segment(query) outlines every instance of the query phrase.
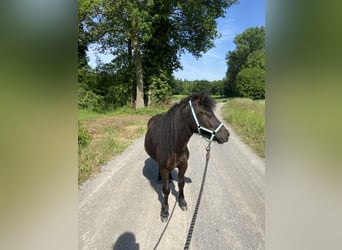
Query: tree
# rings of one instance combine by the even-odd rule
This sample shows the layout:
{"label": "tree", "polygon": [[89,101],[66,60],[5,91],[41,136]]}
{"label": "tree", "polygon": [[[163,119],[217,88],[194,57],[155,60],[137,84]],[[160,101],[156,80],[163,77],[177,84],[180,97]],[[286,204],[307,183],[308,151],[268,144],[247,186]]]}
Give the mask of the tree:
{"label": "tree", "polygon": [[[196,57],[200,57],[202,53],[213,47],[213,42],[218,36],[216,18],[224,16],[226,8],[237,2],[237,0],[213,0],[209,1],[191,0],[186,1],[180,0],[97,0],[95,11],[89,12],[87,21],[82,21],[79,27],[81,31],[96,37],[101,51],[108,51],[114,56],[113,65],[118,66],[118,60],[132,72],[126,82],[130,84],[135,83],[133,96],[137,107],[144,106],[143,98],[149,87],[153,86],[158,88],[165,84],[152,84],[152,82],[166,82],[169,86],[172,79],[172,71],[181,68],[179,61],[181,54],[188,51]],[[84,3],[92,2],[89,0],[80,0]]]}
{"label": "tree", "polygon": [[[265,31],[264,27],[256,27],[254,28],[250,28],[246,30],[242,33],[237,35],[234,39],[234,43],[236,44],[236,49],[232,51],[229,51],[226,57],[228,68],[226,75],[225,88],[225,95],[236,95],[240,96],[242,95],[237,88],[237,84],[236,79],[239,72],[246,68],[257,68],[265,70]],[[241,74],[244,75],[246,72]]]}
{"label": "tree", "polygon": [[242,97],[245,97],[253,99],[264,99],[265,97],[265,70],[262,69],[257,67],[253,67],[251,68],[245,68],[241,70],[238,74],[236,78],[236,88],[239,93]]}
{"label": "tree", "polygon": [[96,22],[94,19],[95,16],[97,16],[100,10],[99,8],[100,4],[100,0],[79,0],[78,3],[78,54],[79,68],[87,66],[86,52],[87,52],[89,44],[90,44],[98,40],[100,38],[96,35],[100,32],[96,32]]}
{"label": "tree", "polygon": [[157,76],[150,76],[149,80],[151,84],[151,94],[152,94],[151,98],[153,102],[153,103],[157,104],[166,103],[171,95],[172,94],[171,89],[169,82],[170,80],[168,74],[162,71],[161,71],[159,75]]}
{"label": "tree", "polygon": [[236,0],[225,0],[203,1],[195,0],[185,1],[155,0],[154,4],[150,10],[151,18],[152,22],[151,37],[144,45],[143,58],[145,68],[144,72],[147,77],[146,87],[152,86],[148,79],[155,79],[162,76],[159,72],[163,72],[163,77],[167,76],[169,78],[168,82],[172,82],[172,71],[182,68],[178,59],[184,51],[188,51],[196,57],[200,57],[202,52],[205,52],[214,46],[213,41],[219,37],[216,27],[216,19],[224,14],[226,9],[236,2]]}
{"label": "tree", "polygon": [[[139,1],[135,0],[128,1],[126,0],[103,0],[101,8],[101,13],[95,17],[97,20],[97,26],[99,31],[102,35],[98,42],[101,46],[103,51],[108,50],[114,55],[115,59],[119,57],[121,61],[125,59],[127,67],[134,70],[132,77],[135,73],[135,89],[135,93],[131,93],[135,98],[135,106],[139,108],[144,106],[144,98],[143,71],[141,51],[141,44],[149,39],[150,37],[151,22],[148,10],[153,3],[152,0]],[[132,82],[129,79],[128,82]]]}

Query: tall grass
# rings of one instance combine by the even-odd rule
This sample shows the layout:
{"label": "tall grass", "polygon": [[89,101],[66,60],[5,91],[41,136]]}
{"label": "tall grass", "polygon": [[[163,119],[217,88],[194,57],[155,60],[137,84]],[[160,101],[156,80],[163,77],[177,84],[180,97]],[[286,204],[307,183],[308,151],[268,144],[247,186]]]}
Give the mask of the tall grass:
{"label": "tall grass", "polygon": [[[80,185],[91,176],[97,172],[99,172],[102,165],[109,161],[112,157],[124,151],[129,145],[146,132],[146,125],[149,118],[153,115],[165,112],[169,108],[166,106],[158,107],[143,108],[138,110],[134,110],[128,107],[123,107],[116,110],[100,113],[84,110],[79,110],[79,128],[78,173],[78,181]],[[92,133],[92,137],[88,135]]]}
{"label": "tall grass", "polygon": [[265,138],[264,134],[265,120],[265,100],[258,100],[254,101],[250,99],[244,98],[233,98],[228,100],[227,104],[225,104],[222,110],[223,115],[225,120],[230,124],[236,133],[240,135],[245,143],[249,145],[253,149],[254,149],[259,156],[265,157]]}
{"label": "tall grass", "polygon": [[117,131],[114,127],[112,130],[106,132],[102,138],[94,139],[90,142],[88,146],[79,151],[78,178],[79,183],[81,184],[93,174],[99,171],[101,165],[107,162],[112,156],[121,152],[124,150],[124,145],[120,145],[116,139]]}

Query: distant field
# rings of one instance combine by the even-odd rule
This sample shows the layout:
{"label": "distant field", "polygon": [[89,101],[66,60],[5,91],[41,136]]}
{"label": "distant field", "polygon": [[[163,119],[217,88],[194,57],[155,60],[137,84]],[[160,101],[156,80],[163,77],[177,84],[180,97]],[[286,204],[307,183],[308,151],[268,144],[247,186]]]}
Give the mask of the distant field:
{"label": "distant field", "polygon": [[225,120],[232,126],[234,130],[244,141],[247,144],[260,156],[265,158],[265,135],[264,131],[265,125],[265,100],[260,100],[254,101],[250,99],[244,98],[232,98],[227,101],[222,110],[223,115]]}

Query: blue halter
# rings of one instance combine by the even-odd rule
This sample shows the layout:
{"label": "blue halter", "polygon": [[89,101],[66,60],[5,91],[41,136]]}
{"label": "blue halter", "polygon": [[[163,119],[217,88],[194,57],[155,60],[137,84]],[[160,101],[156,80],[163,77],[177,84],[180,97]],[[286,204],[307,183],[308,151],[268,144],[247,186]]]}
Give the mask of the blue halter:
{"label": "blue halter", "polygon": [[[198,131],[199,135],[200,135],[210,142],[212,142],[215,136],[215,135],[220,129],[223,125],[221,122],[216,129],[214,131],[210,129],[205,128],[200,125],[196,115],[193,107],[192,104],[191,100],[189,100],[189,103],[193,118],[194,118]],[[210,138],[208,138],[204,137],[201,133],[201,130],[208,132],[210,134],[211,134]]]}

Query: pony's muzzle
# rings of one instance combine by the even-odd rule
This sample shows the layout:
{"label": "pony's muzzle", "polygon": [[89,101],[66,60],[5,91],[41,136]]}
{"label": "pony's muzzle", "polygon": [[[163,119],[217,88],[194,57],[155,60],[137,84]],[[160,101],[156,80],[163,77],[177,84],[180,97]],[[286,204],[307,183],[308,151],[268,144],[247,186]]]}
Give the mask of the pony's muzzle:
{"label": "pony's muzzle", "polygon": [[230,134],[228,130],[223,126],[217,133],[215,136],[216,141],[220,144],[222,144],[228,141],[229,137]]}

